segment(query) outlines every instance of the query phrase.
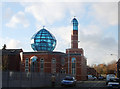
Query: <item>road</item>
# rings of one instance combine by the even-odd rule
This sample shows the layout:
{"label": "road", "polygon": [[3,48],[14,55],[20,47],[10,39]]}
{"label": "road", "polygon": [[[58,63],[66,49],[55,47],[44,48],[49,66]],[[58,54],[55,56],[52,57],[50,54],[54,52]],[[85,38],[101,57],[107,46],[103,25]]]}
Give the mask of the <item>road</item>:
{"label": "road", "polygon": [[[44,87],[38,88],[40,87],[36,88],[19,88],[22,89],[108,89],[106,86],[105,81],[101,80],[101,81],[96,80],[94,81],[78,81],[75,87],[63,87],[59,85],[57,87],[57,85],[54,87]],[[8,88],[11,89],[20,89],[18,88]],[[9,89],[7,88],[1,88],[4,89]]]}
{"label": "road", "polygon": [[105,81],[80,81],[79,83],[78,81],[76,87],[80,87],[89,88],[106,88],[106,86]]}
{"label": "road", "polygon": [[[94,81],[78,81],[75,87],[69,87],[71,89],[77,89],[75,88],[82,89],[107,89],[105,82],[106,81],[101,80],[101,81],[96,80]],[[67,88],[67,87],[62,87],[62,89]],[[59,86],[59,88],[60,88],[60,87]]]}

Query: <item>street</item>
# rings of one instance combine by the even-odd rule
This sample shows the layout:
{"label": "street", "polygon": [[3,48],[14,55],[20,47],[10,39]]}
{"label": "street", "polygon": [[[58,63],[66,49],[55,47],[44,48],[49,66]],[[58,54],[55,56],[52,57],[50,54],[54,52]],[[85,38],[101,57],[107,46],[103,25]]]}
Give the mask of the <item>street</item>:
{"label": "street", "polygon": [[[69,86],[64,86],[64,87],[59,85],[54,87],[47,86],[45,87],[38,87],[34,88],[36,87],[32,88],[8,88],[11,89],[108,89],[105,84],[105,80],[99,80],[101,81],[96,80],[94,81],[78,81],[76,85],[76,86],[73,87]],[[7,88],[1,88],[4,89],[9,89]]]}
{"label": "street", "polygon": [[95,80],[97,81],[85,81],[77,82],[76,88],[77,87],[83,87],[86,88],[84,87],[88,88],[92,88],[90,87],[95,88],[106,88],[106,86],[105,81],[99,81]]}
{"label": "street", "polygon": [[102,80],[98,81],[100,80],[96,80],[94,81],[78,81],[75,87],[61,87],[64,88],[77,89],[75,88],[83,89],[107,89],[105,82],[105,81]]}

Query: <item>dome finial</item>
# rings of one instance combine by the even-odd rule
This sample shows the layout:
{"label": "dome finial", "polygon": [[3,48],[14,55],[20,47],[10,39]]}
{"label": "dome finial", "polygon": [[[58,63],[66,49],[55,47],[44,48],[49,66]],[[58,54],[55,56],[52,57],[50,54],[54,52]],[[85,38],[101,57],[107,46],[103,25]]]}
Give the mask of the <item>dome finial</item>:
{"label": "dome finial", "polygon": [[43,30],[44,28],[46,26],[43,26]]}
{"label": "dome finial", "polygon": [[76,18],[76,16],[73,17]]}

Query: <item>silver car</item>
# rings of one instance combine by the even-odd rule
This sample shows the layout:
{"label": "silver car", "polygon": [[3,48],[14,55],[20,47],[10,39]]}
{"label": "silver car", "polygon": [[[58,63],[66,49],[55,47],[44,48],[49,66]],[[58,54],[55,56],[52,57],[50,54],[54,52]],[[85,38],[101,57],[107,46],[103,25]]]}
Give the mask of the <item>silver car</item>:
{"label": "silver car", "polygon": [[70,76],[66,76],[61,82],[61,86],[75,86],[76,84],[76,79],[75,78]]}

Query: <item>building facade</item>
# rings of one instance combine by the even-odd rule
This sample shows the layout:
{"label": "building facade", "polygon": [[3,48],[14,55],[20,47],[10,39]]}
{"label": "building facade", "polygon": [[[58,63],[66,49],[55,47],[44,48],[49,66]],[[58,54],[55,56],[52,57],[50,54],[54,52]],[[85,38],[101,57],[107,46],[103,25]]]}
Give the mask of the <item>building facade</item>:
{"label": "building facade", "polygon": [[88,75],[92,75],[98,77],[99,75],[99,74],[95,69],[88,66],[87,67],[87,73]]}
{"label": "building facade", "polygon": [[3,49],[1,50],[2,54],[2,58],[1,56],[2,60],[2,70],[5,71],[20,71],[20,64],[21,60],[20,53],[24,51],[21,49]]}
{"label": "building facade", "polygon": [[78,48],[78,22],[76,18],[75,17],[72,21],[73,25],[73,28],[71,36],[71,48],[67,49],[66,48],[66,53],[58,52],[53,51],[56,45],[56,41],[57,42],[55,38],[50,32],[45,29],[44,28],[39,31],[35,34],[33,36],[31,40],[31,45],[33,49],[36,52],[24,52],[22,53],[21,62],[21,71],[26,72],[39,72],[56,73],[62,73],[71,74],[75,76],[77,80],[86,80],[87,78],[87,61],[84,55],[84,50],[82,48]]}
{"label": "building facade", "polygon": [[[47,30],[43,28],[33,35],[31,39],[31,46],[34,51],[35,52],[25,52],[21,50],[23,49],[18,50],[12,49],[4,49],[3,53],[4,52],[8,52],[6,53],[4,53],[4,59],[7,57],[11,57],[9,59],[9,70],[15,70],[23,72],[37,72],[54,73],[58,73],[71,74],[76,77],[77,80],[86,80],[87,78],[87,60],[84,55],[84,51],[82,48],[78,48],[78,22],[76,18],[73,18],[72,23],[73,24],[73,28],[71,36],[71,48],[67,49],[66,48],[66,53],[53,51],[55,48],[57,41],[53,35]],[[5,55],[9,54],[8,55],[8,56]],[[3,60],[4,61],[5,63],[5,60]],[[12,56],[9,56],[10,55]]]}

